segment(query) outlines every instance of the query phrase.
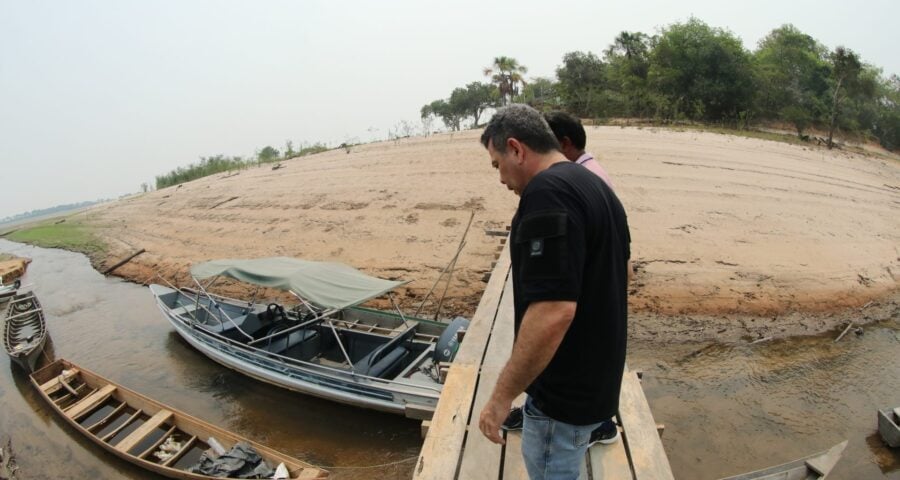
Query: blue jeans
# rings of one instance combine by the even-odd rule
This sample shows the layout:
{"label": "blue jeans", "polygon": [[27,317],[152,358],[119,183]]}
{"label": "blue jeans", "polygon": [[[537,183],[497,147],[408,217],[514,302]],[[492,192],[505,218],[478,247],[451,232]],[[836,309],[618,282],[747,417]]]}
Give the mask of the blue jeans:
{"label": "blue jeans", "polygon": [[522,452],[530,480],[578,480],[581,465],[584,460],[591,433],[600,423],[585,425],[573,425],[561,422],[548,417],[535,407],[530,396],[526,399],[523,411]]}

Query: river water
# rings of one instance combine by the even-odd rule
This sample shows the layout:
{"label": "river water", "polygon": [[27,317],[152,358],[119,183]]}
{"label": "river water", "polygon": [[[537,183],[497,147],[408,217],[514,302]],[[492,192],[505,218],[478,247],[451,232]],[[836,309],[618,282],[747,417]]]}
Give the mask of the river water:
{"label": "river water", "polygon": [[[839,344],[826,335],[747,345],[629,345],[629,367],[645,371],[644,387],[656,420],[666,425],[663,442],[677,479],[713,479],[784,462],[824,449],[846,438],[851,441],[831,479],[900,479],[900,453],[883,448],[875,429],[875,408],[900,405],[900,321],[896,320],[866,327],[864,335],[849,334]],[[47,350],[50,356],[67,359],[152,398],[314,464],[324,466],[338,479],[409,478],[421,444],[419,423],[396,416],[349,407],[295,393],[246,378],[214,363],[181,340],[158,311],[148,289],[97,273],[84,256],[60,250],[38,248],[0,240],[0,251],[33,258],[24,283],[31,283],[45,309],[52,346]],[[4,355],[0,360],[0,433],[11,439],[22,478],[137,479],[157,477],[112,456],[83,437],[57,417],[31,387],[28,377]],[[359,468],[397,462],[383,467]]]}
{"label": "river water", "polygon": [[[33,258],[23,283],[31,283],[44,308],[52,346],[50,355],[71,361],[149,397],[310,463],[329,467],[336,478],[409,478],[421,445],[420,423],[397,416],[349,407],[281,389],[251,379],[220,366],[189,346],[176,334],[158,310],[149,289],[97,273],[83,255],[52,249],[43,249],[0,240],[0,251]],[[10,437],[22,478],[86,479],[159,478],[111,455],[68,426],[33,389],[27,375],[5,355],[0,355],[0,435]],[[404,463],[375,469],[350,468],[410,460]]]}

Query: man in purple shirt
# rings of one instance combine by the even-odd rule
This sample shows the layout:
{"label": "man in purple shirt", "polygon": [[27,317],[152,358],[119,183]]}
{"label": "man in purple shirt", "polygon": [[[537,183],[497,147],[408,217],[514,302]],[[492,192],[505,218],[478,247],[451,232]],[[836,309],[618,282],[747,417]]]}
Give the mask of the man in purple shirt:
{"label": "man in purple shirt", "polygon": [[578,118],[564,112],[557,111],[545,115],[546,120],[560,143],[562,153],[567,159],[583,166],[601,178],[613,191],[615,188],[608,174],[596,160],[592,154],[585,151],[586,141],[586,134],[581,122]]}

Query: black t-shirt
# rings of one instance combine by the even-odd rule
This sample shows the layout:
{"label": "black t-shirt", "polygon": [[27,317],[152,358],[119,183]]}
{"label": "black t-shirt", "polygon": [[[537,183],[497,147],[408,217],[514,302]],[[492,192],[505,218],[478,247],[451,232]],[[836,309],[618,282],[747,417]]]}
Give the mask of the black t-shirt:
{"label": "black t-shirt", "polygon": [[613,191],[597,176],[582,166],[569,162],[559,162],[535,176],[524,189],[511,228],[512,239],[511,252],[514,294],[516,335],[529,303],[541,301],[577,301],[576,314],[558,349],[548,365],[526,390],[541,411],[552,418],[569,424],[584,425],[603,421],[616,414],[625,359],[627,318],[627,263],[630,257],[630,236],[625,211]]}

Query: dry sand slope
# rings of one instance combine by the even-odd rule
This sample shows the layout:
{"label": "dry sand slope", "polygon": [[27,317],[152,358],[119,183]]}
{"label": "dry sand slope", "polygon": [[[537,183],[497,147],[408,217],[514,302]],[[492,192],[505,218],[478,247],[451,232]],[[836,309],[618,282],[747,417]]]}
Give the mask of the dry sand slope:
{"label": "dry sand slope", "polygon": [[[871,318],[897,314],[900,265],[900,161],[709,133],[614,127],[588,127],[588,145],[609,172],[629,216],[637,277],[631,293],[632,311],[637,312],[635,334],[650,337],[667,333],[688,339],[724,333],[732,323],[747,327],[747,318],[766,318],[765,329],[744,328],[757,334],[801,332],[834,327],[834,313],[868,304],[882,307]],[[188,264],[213,258],[282,255],[344,262],[380,277],[415,279],[404,292],[402,306],[412,309],[453,255],[472,210],[477,213],[448,295],[449,305],[444,314],[472,314],[500,240],[483,232],[507,226],[518,199],[503,187],[478,141],[480,130],[360,146],[284,162],[285,169],[252,168],[235,175],[220,174],[92,209],[83,214],[113,246],[107,265],[139,247],[149,251],[116,273],[143,282],[157,272],[186,285]]]}

